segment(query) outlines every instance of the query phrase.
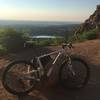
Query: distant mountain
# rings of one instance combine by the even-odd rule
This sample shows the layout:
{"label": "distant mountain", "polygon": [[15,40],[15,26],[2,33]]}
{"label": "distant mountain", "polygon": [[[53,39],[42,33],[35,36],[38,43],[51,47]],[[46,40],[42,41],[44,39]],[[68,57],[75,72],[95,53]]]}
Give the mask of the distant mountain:
{"label": "distant mountain", "polygon": [[35,35],[48,35],[52,36],[50,35],[55,36],[68,36],[73,34],[74,33],[73,31],[81,24],[78,22],[57,22],[51,21],[53,22],[45,21],[11,21],[7,20],[9,21],[5,20],[7,21],[3,20],[0,20],[0,28],[7,28],[11,27],[9,28],[14,28],[18,31],[22,31],[29,34],[30,35],[34,36]]}
{"label": "distant mountain", "polygon": [[63,22],[57,21],[59,22],[55,21],[21,21],[7,20],[0,20],[0,26],[4,26],[5,24],[5,26],[10,25],[27,25],[40,26],[51,26],[64,25],[75,24],[79,24],[81,22]]}

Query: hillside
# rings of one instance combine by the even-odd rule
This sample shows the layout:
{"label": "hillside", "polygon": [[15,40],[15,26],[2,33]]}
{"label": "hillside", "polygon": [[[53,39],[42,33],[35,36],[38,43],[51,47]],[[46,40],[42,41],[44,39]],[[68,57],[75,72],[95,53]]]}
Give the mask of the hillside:
{"label": "hillside", "polygon": [[89,31],[92,29],[96,29],[95,28],[97,29],[99,34],[100,34],[100,4],[98,4],[96,8],[96,9],[93,14],[90,15],[88,19],[86,19],[84,23],[82,23],[78,29],[77,29],[75,33],[78,34]]}
{"label": "hillside", "polygon": [[[100,100],[100,94],[99,96],[100,90],[100,40],[90,40],[92,41],[88,41],[81,43],[74,44],[74,47],[73,52],[81,55],[84,56],[84,60],[86,60],[90,65],[91,73],[91,77],[87,86],[81,91],[82,90],[75,92],[77,91],[68,91],[70,90],[65,91],[64,89],[60,88],[49,89],[45,88],[40,89],[40,91],[34,90],[36,91],[34,91],[28,95],[21,97],[17,97],[10,94],[6,92],[2,86],[1,81],[0,82],[0,100],[34,100],[56,100],[54,99],[61,100],[78,100],[92,100],[97,99],[95,100]],[[13,60],[18,59],[30,59],[34,56],[39,55],[56,50],[57,49],[61,47],[50,46],[52,47],[40,47],[36,46],[30,49],[27,49],[21,52],[5,55],[0,57],[0,62],[1,74],[2,76],[2,70],[7,64]],[[62,98],[63,96],[63,99]]]}

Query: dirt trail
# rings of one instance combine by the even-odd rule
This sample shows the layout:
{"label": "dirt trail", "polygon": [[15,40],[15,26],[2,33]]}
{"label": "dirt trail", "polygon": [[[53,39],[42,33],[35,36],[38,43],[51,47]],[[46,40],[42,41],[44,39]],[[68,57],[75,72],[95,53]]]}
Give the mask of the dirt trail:
{"label": "dirt trail", "polygon": [[[50,88],[45,88],[43,87],[39,90],[35,90],[33,91],[28,95],[21,97],[13,96],[13,95],[8,93],[2,86],[1,80],[0,83],[0,100],[100,100],[100,40],[93,40],[91,41],[87,41],[83,43],[74,44],[74,53],[80,54],[80,55],[84,56],[85,60],[89,62],[87,63],[90,63],[91,72],[91,76],[90,80],[88,84],[84,89],[77,91],[64,90],[64,89],[60,87]],[[14,53],[7,55],[1,56],[0,59],[0,76],[2,75],[3,69],[7,64],[14,60],[19,59],[25,59],[29,60],[34,56],[39,55],[53,51],[61,47],[54,47],[56,46],[48,47],[41,47],[35,46],[35,47],[28,49],[26,49],[22,52]]]}

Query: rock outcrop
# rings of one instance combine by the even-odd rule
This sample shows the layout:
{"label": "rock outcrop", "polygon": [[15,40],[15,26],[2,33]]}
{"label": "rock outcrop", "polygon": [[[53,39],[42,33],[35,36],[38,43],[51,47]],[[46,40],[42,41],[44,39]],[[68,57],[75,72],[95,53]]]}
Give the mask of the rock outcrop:
{"label": "rock outcrop", "polygon": [[85,19],[85,22],[81,24],[79,28],[75,33],[78,34],[88,31],[95,28],[99,31],[97,32],[100,33],[100,3],[98,6],[97,4],[96,11],[91,15],[90,16],[86,21]]}

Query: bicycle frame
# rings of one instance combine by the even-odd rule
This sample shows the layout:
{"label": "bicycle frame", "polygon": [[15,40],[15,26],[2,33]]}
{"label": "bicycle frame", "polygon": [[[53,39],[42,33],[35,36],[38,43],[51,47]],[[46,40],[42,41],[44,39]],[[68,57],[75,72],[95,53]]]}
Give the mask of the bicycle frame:
{"label": "bicycle frame", "polygon": [[[75,75],[75,74],[72,68],[70,56],[67,54],[66,56],[65,49],[63,48],[58,50],[57,50],[53,52],[46,54],[36,57],[38,66],[36,70],[31,70],[30,72],[28,67],[28,72],[25,74],[29,74],[33,73],[37,72],[35,73],[39,72],[39,78],[41,78],[45,73],[44,69],[45,69],[43,65],[42,66],[41,58],[48,56],[50,56],[56,54],[57,54],[55,58],[52,63],[52,65],[49,69],[47,73],[47,77],[49,77],[51,74],[55,66],[54,66],[57,62],[58,59],[63,55],[64,56],[65,54],[66,58],[67,59],[64,59],[65,60],[68,60],[68,67],[71,67],[69,68],[73,75]],[[61,65],[63,61],[63,60],[62,58],[61,60],[62,60],[60,65],[57,66],[61,66]]]}
{"label": "bicycle frame", "polygon": [[[41,62],[41,60],[40,59],[46,56],[51,56],[51,55],[57,54],[56,58],[54,60],[52,64],[54,65],[61,54],[63,53],[63,50],[62,49],[57,51],[51,52],[51,53],[45,54],[38,57],[37,57],[37,61],[41,70],[42,71],[41,74],[43,75],[45,73],[43,73],[44,72],[44,68]],[[57,53],[58,53],[58,54]]]}
{"label": "bicycle frame", "polygon": [[[61,50],[57,50],[53,52],[46,54],[36,57],[38,65],[37,69],[35,70],[31,70],[30,72],[28,67],[28,72],[25,74],[30,74],[34,72],[40,72],[41,76],[40,74],[40,78],[44,73],[44,68],[40,59],[44,57],[49,56],[56,54],[57,54],[57,55],[54,60],[52,64],[54,65],[59,57],[66,52],[65,51],[64,49],[59,49]],[[49,73],[50,75],[50,72]]]}

